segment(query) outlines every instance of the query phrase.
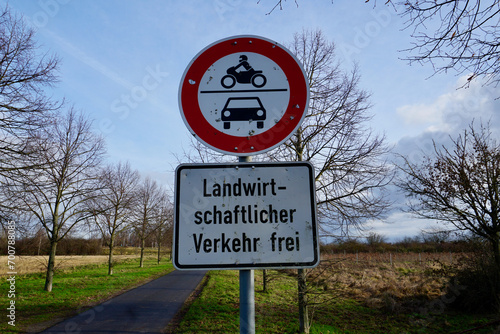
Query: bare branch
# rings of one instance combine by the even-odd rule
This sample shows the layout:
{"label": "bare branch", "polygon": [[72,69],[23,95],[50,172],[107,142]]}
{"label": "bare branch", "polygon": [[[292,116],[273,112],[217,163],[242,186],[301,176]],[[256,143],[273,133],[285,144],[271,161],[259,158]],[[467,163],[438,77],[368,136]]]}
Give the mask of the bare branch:
{"label": "bare branch", "polygon": [[430,0],[418,1],[405,1],[398,4],[405,8],[402,14],[406,19],[407,28],[412,27],[412,36],[415,41],[412,47],[404,51],[415,54],[405,59],[411,62],[425,63],[429,62],[434,68],[437,73],[454,69],[460,74],[464,73],[469,74],[469,82],[476,77],[485,77],[488,83],[497,85],[500,80],[499,76],[500,66],[498,61],[500,54],[498,28],[498,14],[500,14],[500,7],[499,2],[446,0],[438,1]]}
{"label": "bare branch", "polygon": [[53,86],[58,80],[56,75],[59,59],[55,56],[39,53],[34,38],[34,31],[26,26],[21,18],[12,16],[7,6],[0,14],[0,175],[4,176],[13,170],[21,168],[27,169],[33,167],[24,157],[34,153],[28,141],[29,132],[46,125],[49,120],[48,116],[61,107],[60,103],[53,102],[45,93],[45,89]]}

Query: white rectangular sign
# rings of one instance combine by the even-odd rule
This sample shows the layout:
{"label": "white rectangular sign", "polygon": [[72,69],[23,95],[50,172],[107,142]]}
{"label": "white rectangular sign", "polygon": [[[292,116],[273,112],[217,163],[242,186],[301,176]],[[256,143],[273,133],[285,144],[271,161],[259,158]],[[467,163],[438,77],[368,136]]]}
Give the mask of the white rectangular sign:
{"label": "white rectangular sign", "polygon": [[178,269],[244,269],[267,268],[296,268],[315,267],[319,262],[319,248],[317,234],[314,174],[312,164],[305,162],[289,163],[188,164],[181,165],[176,169],[175,194],[174,255],[174,266]]}

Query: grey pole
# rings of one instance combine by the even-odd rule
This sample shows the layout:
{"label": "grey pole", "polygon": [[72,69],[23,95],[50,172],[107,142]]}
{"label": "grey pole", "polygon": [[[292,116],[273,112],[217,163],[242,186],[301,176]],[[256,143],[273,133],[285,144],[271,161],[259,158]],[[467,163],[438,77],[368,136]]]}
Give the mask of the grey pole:
{"label": "grey pole", "polygon": [[254,293],[254,270],[239,270],[240,292],[240,334],[255,334],[255,316]]}
{"label": "grey pole", "polygon": [[[239,273],[240,295],[240,334],[255,334],[255,307],[254,300],[254,270],[240,270]],[[252,162],[251,156],[244,156],[239,158],[239,162]]]}

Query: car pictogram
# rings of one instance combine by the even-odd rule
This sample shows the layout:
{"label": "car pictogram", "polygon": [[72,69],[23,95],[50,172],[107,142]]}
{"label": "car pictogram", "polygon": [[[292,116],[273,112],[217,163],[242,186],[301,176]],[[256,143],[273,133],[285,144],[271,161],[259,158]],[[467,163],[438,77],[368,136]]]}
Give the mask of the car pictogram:
{"label": "car pictogram", "polygon": [[266,118],[266,111],[258,97],[230,97],[226,102],[224,107],[221,112],[222,114],[221,119],[224,123],[224,129],[230,129],[230,123],[233,121],[257,121],[257,128],[262,129],[264,126],[264,121]]}

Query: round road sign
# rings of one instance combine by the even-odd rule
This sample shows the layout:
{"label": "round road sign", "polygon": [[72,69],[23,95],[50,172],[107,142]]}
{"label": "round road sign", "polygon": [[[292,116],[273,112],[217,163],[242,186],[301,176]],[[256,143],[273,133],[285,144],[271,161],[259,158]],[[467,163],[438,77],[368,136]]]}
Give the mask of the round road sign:
{"label": "round road sign", "polygon": [[302,123],[308,106],[309,90],[307,78],[303,69],[299,62],[291,52],[276,42],[257,36],[235,36],[215,42],[203,49],[189,64],[182,77],[179,89],[179,105],[184,122],[192,134],[205,145],[219,152],[239,156],[255,155],[273,149],[288,139]]}

